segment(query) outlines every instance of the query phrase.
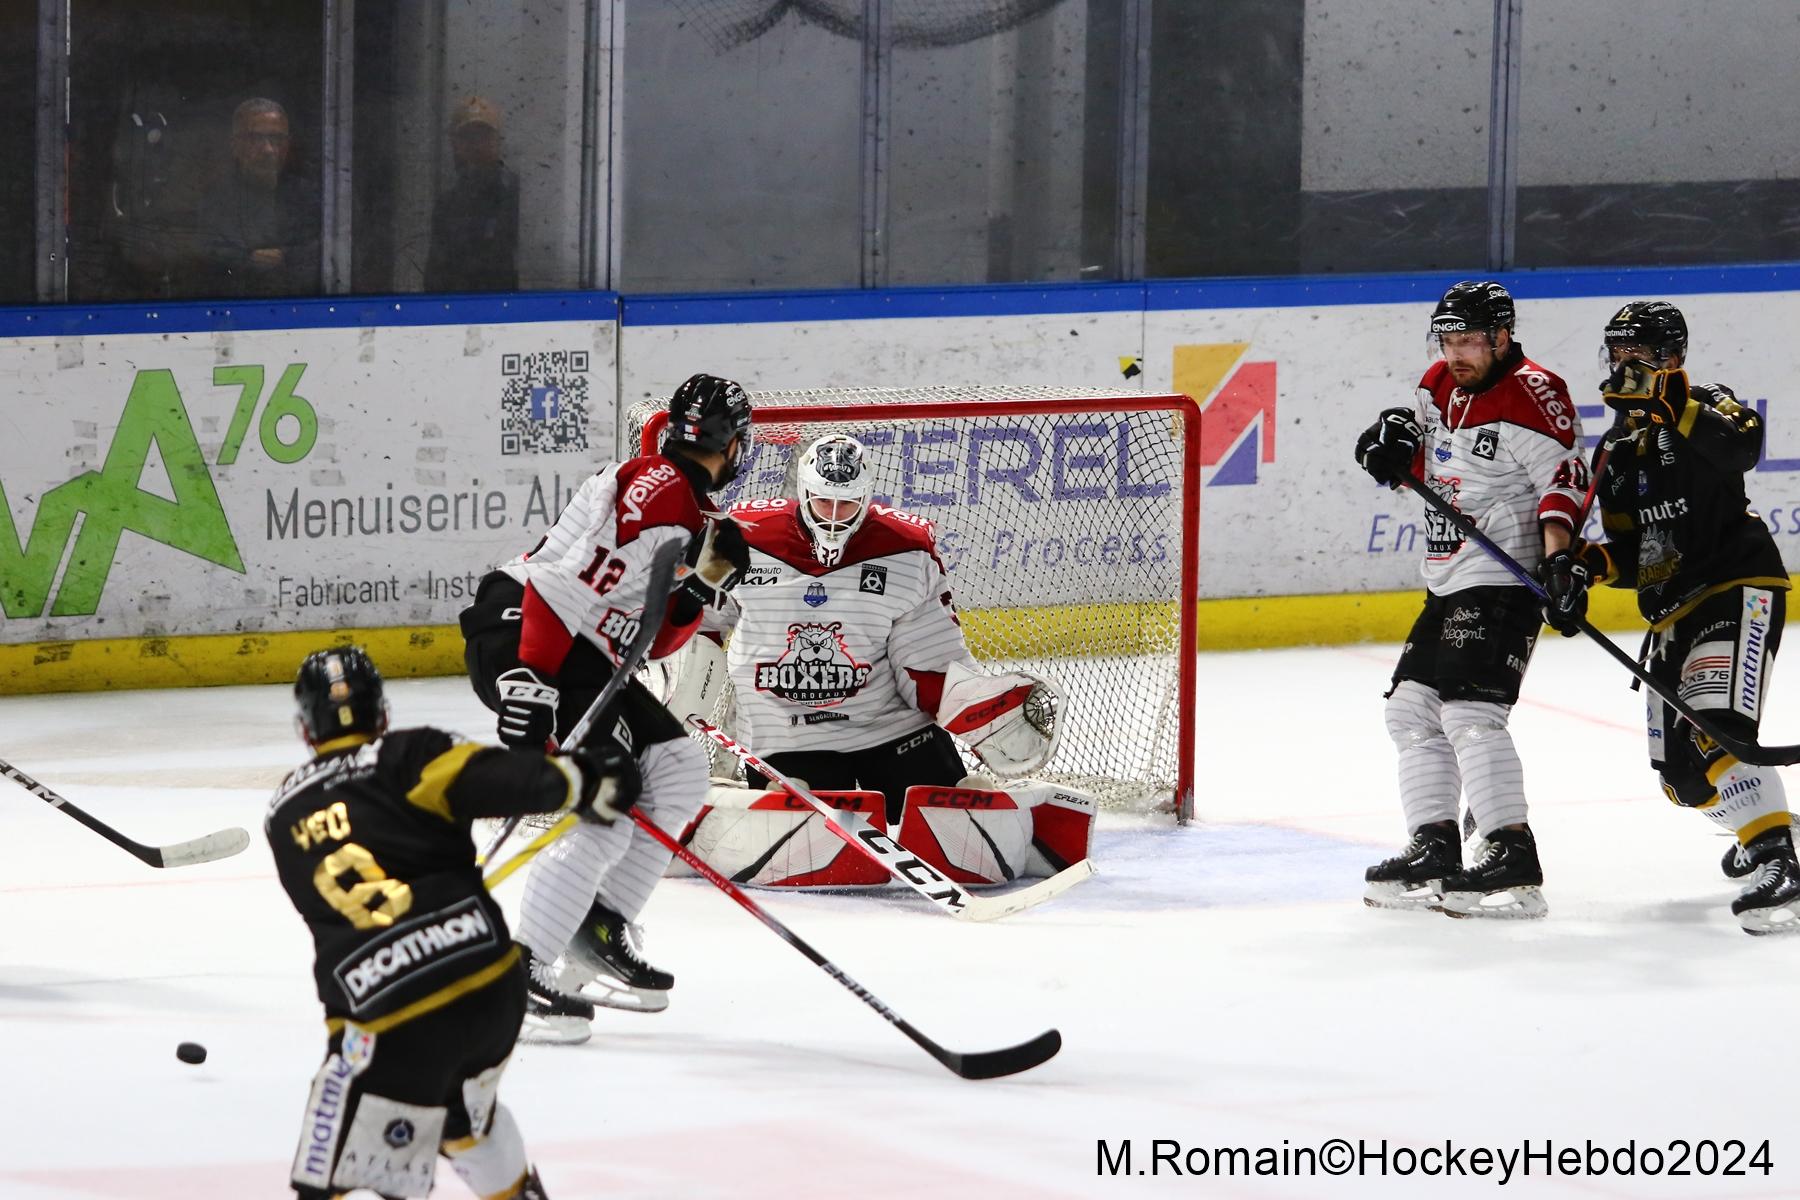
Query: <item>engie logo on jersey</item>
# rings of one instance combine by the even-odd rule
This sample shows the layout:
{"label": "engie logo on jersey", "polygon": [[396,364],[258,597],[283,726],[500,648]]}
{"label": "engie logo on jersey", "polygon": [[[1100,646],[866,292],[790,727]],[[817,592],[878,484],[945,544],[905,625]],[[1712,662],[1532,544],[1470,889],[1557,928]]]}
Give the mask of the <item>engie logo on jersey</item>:
{"label": "engie logo on jersey", "polygon": [[842,623],[797,623],[789,625],[787,647],[777,661],[756,664],[755,688],[789,702],[817,708],[834,706],[855,695],[866,683],[872,671],[872,665],[855,661],[841,634]]}

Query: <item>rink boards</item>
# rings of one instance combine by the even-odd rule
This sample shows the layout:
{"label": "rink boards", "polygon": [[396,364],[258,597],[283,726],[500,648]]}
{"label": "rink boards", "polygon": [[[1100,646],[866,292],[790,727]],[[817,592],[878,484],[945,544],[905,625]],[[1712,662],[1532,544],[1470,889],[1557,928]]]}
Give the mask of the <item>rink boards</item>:
{"label": "rink boards", "polygon": [[[600,294],[298,302],[279,306],[0,310],[0,366],[15,390],[0,419],[0,691],[282,679],[299,653],[351,630],[397,675],[459,670],[456,618],[485,569],[530,547],[586,475],[617,452],[621,407],[663,394],[696,369],[736,377],[754,389],[1009,383],[1187,392],[1204,405],[1200,643],[1217,648],[1400,637],[1415,608],[1420,516],[1406,499],[1370,485],[1350,460],[1354,436],[1381,408],[1406,403],[1425,364],[1424,321],[1447,276],[642,299]],[[1781,384],[1800,375],[1800,271],[1787,267],[1518,276],[1519,336],[1529,354],[1568,379],[1582,429],[1591,437],[1608,423],[1596,394],[1598,330],[1621,301],[1650,295],[1674,298],[1690,318],[1694,378],[1729,383],[1766,417],[1769,439],[1749,492],[1785,549],[1800,533],[1800,424]],[[1047,435],[1027,483],[1038,527],[1091,530],[1117,490],[1147,483],[1108,466],[1104,418],[1074,416]],[[1108,565],[1098,551],[1080,562],[1072,536],[1048,608],[1102,605]],[[953,529],[973,498],[934,490],[929,456],[903,485],[916,510]],[[979,552],[970,617],[1001,629],[1014,619],[996,568]],[[1603,596],[1598,611],[1607,622],[1629,619],[1624,596]],[[1082,642],[1063,652],[1131,652]]]}

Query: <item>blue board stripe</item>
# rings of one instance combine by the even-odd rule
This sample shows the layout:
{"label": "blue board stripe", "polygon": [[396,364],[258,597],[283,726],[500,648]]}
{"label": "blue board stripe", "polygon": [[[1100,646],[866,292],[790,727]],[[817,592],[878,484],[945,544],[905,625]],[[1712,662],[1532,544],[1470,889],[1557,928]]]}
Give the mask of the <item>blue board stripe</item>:
{"label": "blue board stripe", "polygon": [[[561,321],[616,321],[627,327],[1097,313],[1428,302],[1437,298],[1449,283],[1474,273],[1428,273],[1165,280],[1140,283],[1085,283],[638,296],[604,292],[541,292],[503,295],[344,297],[258,303],[199,301],[83,306],[0,306],[0,337],[16,337],[151,333],[184,334],[216,331],[510,324]],[[1519,299],[1800,291],[1800,262],[1704,267],[1512,271],[1499,276]]]}

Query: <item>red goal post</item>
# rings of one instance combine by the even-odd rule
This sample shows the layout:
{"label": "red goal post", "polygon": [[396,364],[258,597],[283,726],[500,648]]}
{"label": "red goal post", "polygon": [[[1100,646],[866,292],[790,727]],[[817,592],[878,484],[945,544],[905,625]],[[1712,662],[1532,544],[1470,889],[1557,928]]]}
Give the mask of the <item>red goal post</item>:
{"label": "red goal post", "polygon": [[[793,494],[793,463],[801,447],[830,432],[849,432],[867,445],[876,473],[875,500],[933,520],[970,650],[978,660],[1055,679],[1066,693],[1061,742],[1042,776],[1094,791],[1109,808],[1174,811],[1183,822],[1193,814],[1200,476],[1200,408],[1190,397],[1100,389],[947,387],[751,392],[756,442],[737,480],[720,497],[722,503]],[[643,453],[656,451],[667,419],[665,406],[644,402],[628,410],[626,436]]]}

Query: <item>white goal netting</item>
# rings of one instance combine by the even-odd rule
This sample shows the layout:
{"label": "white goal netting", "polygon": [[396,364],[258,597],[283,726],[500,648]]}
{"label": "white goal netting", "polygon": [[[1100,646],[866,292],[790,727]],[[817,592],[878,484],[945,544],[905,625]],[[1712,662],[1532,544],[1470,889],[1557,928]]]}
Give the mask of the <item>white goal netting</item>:
{"label": "white goal netting", "polygon": [[[1158,397],[1123,391],[992,387],[753,392],[756,446],[721,502],[792,495],[794,458],[805,445],[829,432],[848,432],[867,446],[876,474],[875,500],[933,520],[966,639],[978,661],[1054,678],[1067,694],[1060,747],[1043,776],[1096,792],[1109,807],[1149,810],[1191,801],[1193,608],[1197,586],[1197,409],[1184,397]],[[631,451],[641,452],[645,426],[658,438],[663,405],[643,403],[627,413]],[[735,764],[715,753],[714,772],[729,777]],[[718,722],[729,729],[732,705],[728,696]]]}

